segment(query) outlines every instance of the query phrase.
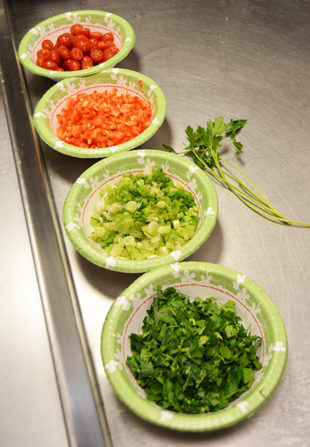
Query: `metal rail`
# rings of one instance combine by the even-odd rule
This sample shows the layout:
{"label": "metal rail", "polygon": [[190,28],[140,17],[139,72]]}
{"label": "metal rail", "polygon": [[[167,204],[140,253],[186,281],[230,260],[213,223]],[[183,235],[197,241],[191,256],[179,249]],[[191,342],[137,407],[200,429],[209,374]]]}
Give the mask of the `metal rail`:
{"label": "metal rail", "polygon": [[0,80],[10,134],[11,142],[33,256],[54,365],[69,445],[83,447],[102,447],[111,445],[110,438],[104,415],[103,407],[97,387],[95,374],[90,355],[64,244],[53,200],[43,156],[31,122],[31,111],[22,70],[18,61],[10,11],[10,3],[4,0],[0,0]]}

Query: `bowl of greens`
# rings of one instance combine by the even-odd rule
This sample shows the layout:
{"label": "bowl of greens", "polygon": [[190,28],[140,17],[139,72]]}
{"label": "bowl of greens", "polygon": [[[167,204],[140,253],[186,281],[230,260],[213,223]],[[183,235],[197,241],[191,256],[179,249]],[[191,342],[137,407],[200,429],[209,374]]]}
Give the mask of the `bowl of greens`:
{"label": "bowl of greens", "polygon": [[133,48],[135,41],[135,34],[131,25],[123,18],[113,13],[96,10],[77,10],[51,17],[41,22],[28,31],[21,41],[18,50],[18,56],[21,63],[26,69],[36,75],[44,76],[56,81],[67,78],[76,77],[84,77],[98,73],[105,69],[113,67],[125,58]]}
{"label": "bowl of greens", "polygon": [[277,308],[269,296],[251,279],[231,269],[216,264],[193,262],[176,262],[146,273],[134,281],[113,303],[103,325],[101,339],[101,355],[107,377],[117,395],[135,414],[154,424],[181,431],[211,431],[231,426],[247,418],[260,408],[273,393],[279,383],[285,368],[287,357],[287,340],[284,324]]}
{"label": "bowl of greens", "polygon": [[63,209],[63,224],[69,239],[77,251],[88,260],[99,266],[112,270],[131,273],[145,272],[160,266],[173,263],[185,259],[200,247],[209,237],[216,223],[218,208],[218,203],[215,188],[204,172],[185,158],[157,150],[142,149],[113,155],[96,163],[88,169],[75,181],[66,198]]}
{"label": "bowl of greens", "polygon": [[154,135],[162,125],[166,114],[166,98],[160,87],[150,78],[136,71],[124,69],[113,68],[88,77],[64,79],[53,86],[44,94],[35,107],[33,118],[34,126],[40,137],[49,147],[68,156],[82,158],[102,158],[138,147]]}

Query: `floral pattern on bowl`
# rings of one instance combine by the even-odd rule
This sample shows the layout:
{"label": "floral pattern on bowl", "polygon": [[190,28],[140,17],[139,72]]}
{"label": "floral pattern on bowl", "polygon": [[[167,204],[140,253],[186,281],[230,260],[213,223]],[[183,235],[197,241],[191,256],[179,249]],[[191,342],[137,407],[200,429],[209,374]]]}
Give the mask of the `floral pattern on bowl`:
{"label": "floral pattern on bowl", "polygon": [[[18,51],[19,60],[25,68],[35,74],[50,78],[55,81],[67,78],[87,76],[98,73],[105,69],[113,67],[127,56],[134,46],[135,40],[135,33],[131,26],[126,20],[119,16],[108,12],[92,10],[82,10],[78,11],[69,12],[52,17],[40,23],[31,29],[24,37],[20,43]],[[80,23],[91,29],[91,31],[108,32],[113,32],[115,44],[119,48],[119,52],[111,59],[89,69],[63,72],[51,71],[37,66],[35,62],[37,51],[41,48],[41,44],[44,39],[48,39],[55,43],[59,35],[66,32],[70,32],[71,24]]]}
{"label": "floral pattern on bowl", "polygon": [[[216,223],[218,208],[217,196],[213,184],[201,169],[193,169],[194,165],[183,157],[162,151],[150,150],[135,150],[129,153],[123,153],[114,155],[98,162],[82,174],[73,185],[66,199],[63,210],[63,224],[70,241],[80,254],[95,264],[107,269],[131,273],[144,272],[166,264],[172,264],[189,256],[203,244],[210,235]],[[154,166],[160,167],[177,182],[181,182],[193,195],[200,211],[200,220],[194,236],[181,248],[164,256],[153,257],[149,259],[136,261],[123,259],[107,255],[103,249],[89,238],[92,228],[88,222],[100,196],[96,193],[102,185],[119,177],[126,172],[143,172]]]}
{"label": "floral pattern on bowl", "polygon": [[[160,127],[165,119],[166,109],[166,100],[164,94],[160,88],[153,80],[142,74],[135,71],[113,68],[92,76],[83,78],[72,78],[61,81],[47,91],[40,100],[37,105],[34,112],[33,121],[35,127],[42,140],[52,148],[64,154],[80,158],[103,158],[115,153],[127,151],[139,146],[150,138]],[[120,93],[127,91],[132,95],[135,95],[150,102],[152,109],[152,122],[141,134],[130,140],[117,146],[102,148],[82,148],[71,145],[61,140],[56,136],[57,120],[57,115],[65,105],[68,98],[73,97],[82,92],[90,93],[95,90],[99,92],[105,90],[110,90],[115,87]]]}
{"label": "floral pattern on bowl", "polygon": [[[247,418],[257,411],[274,392],[279,383],[285,368],[287,357],[287,341],[285,328],[278,310],[269,296],[254,282],[246,276],[226,267],[210,263],[190,262],[176,262],[144,274],[134,281],[112,304],[103,326],[101,341],[101,351],[103,364],[108,378],[116,394],[134,413],[152,423],[180,431],[211,431],[231,426]],[[141,333],[142,324],[158,286],[164,289],[168,287],[176,287],[192,299],[198,296],[203,299],[213,296],[221,305],[232,299],[236,306],[236,313],[250,333],[261,337],[262,343],[258,351],[262,369],[257,372],[251,388],[234,401],[225,409],[204,414],[183,414],[163,409],[147,400],[145,393],[135,381],[126,363],[127,356],[131,354],[129,335],[133,333]]]}

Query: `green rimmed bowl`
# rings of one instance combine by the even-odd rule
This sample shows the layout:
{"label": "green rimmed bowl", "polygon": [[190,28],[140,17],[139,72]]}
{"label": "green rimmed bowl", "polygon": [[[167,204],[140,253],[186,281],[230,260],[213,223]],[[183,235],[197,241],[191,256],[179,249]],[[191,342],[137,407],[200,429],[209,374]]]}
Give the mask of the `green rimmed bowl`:
{"label": "green rimmed bowl", "polygon": [[[70,241],[79,253],[94,264],[112,270],[129,273],[145,272],[160,266],[170,264],[184,259],[189,256],[201,246],[210,235],[216,223],[218,208],[218,203],[215,189],[211,181],[203,171],[184,157],[158,150],[135,150],[128,153],[123,153],[114,155],[98,162],[84,172],[75,182],[68,194],[63,207],[63,225]],[[98,191],[105,185],[118,179],[125,173],[145,172],[152,166],[160,168],[175,181],[182,183],[186,189],[192,193],[199,209],[199,223],[193,237],[179,249],[164,256],[153,257],[146,260],[128,260],[110,256],[97,244],[90,239],[92,228],[89,222],[92,212],[96,209],[99,198]]]}
{"label": "green rimmed bowl", "polygon": [[[287,341],[285,328],[278,310],[271,299],[255,282],[234,270],[215,264],[195,262],[176,263],[156,269],[141,276],[130,285],[113,303],[104,322],[101,338],[101,352],[103,364],[109,381],[118,397],[136,414],[149,422],[175,430],[199,432],[215,430],[231,426],[247,418],[260,408],[273,393],[279,383],[285,368],[287,357]],[[262,344],[257,353],[263,368],[257,372],[251,388],[242,394],[225,409],[204,414],[182,414],[163,409],[148,400],[132,376],[126,363],[126,358],[131,355],[129,335],[133,333],[141,333],[142,323],[156,293],[157,286],[166,287],[174,287],[193,299],[198,296],[203,299],[213,296],[220,305],[232,299],[236,306],[236,313],[250,333],[262,337]]]}
{"label": "green rimmed bowl", "polygon": [[[67,78],[89,76],[100,72],[104,69],[113,67],[127,56],[134,46],[135,40],[135,34],[133,28],[126,20],[119,16],[108,12],[93,10],[80,10],[65,13],[47,19],[38,24],[29,31],[23,38],[20,43],[18,51],[18,56],[22,65],[31,72],[37,75],[44,76],[56,81]],[[104,33],[109,32],[113,33],[116,46],[119,48],[119,52],[112,58],[105,62],[91,68],[83,70],[60,72],[48,70],[40,67],[36,65],[36,54],[40,50],[43,39],[49,39],[55,44],[58,36],[63,33],[70,32],[70,26],[75,23],[80,23],[94,31],[98,31]]]}
{"label": "green rimmed bowl", "polygon": [[[92,76],[81,78],[73,78],[62,80],[48,90],[39,101],[35,108],[33,119],[34,126],[40,137],[46,144],[57,151],[70,156],[81,158],[100,158],[107,157],[113,154],[130,150],[141,145],[155,134],[162,124],[165,118],[167,105],[164,94],[159,86],[150,78],[140,73],[130,70],[113,68]],[[71,145],[61,140],[56,136],[57,122],[57,115],[66,104],[67,100],[83,92],[90,93],[96,90],[97,92],[114,89],[115,87],[120,94],[126,91],[131,95],[135,95],[150,102],[152,109],[152,122],[143,132],[134,138],[126,142],[116,146],[101,148],[82,148]]]}

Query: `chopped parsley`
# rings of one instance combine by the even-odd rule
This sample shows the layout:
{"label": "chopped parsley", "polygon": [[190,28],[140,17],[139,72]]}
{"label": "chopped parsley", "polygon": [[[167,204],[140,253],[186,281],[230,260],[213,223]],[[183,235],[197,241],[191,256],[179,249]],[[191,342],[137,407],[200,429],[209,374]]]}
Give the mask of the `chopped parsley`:
{"label": "chopped parsley", "polygon": [[158,290],[144,320],[141,334],[131,333],[130,338],[132,355],[127,358],[127,364],[140,387],[146,392],[147,398],[163,408],[178,412],[193,414],[205,413],[222,409],[228,406],[230,402],[249,389],[254,380],[255,371],[262,367],[256,352],[261,343],[261,337],[248,334],[236,313],[235,303],[231,300],[220,306],[213,297],[203,300],[198,297],[192,302],[183,294],[171,286],[164,291]]}

